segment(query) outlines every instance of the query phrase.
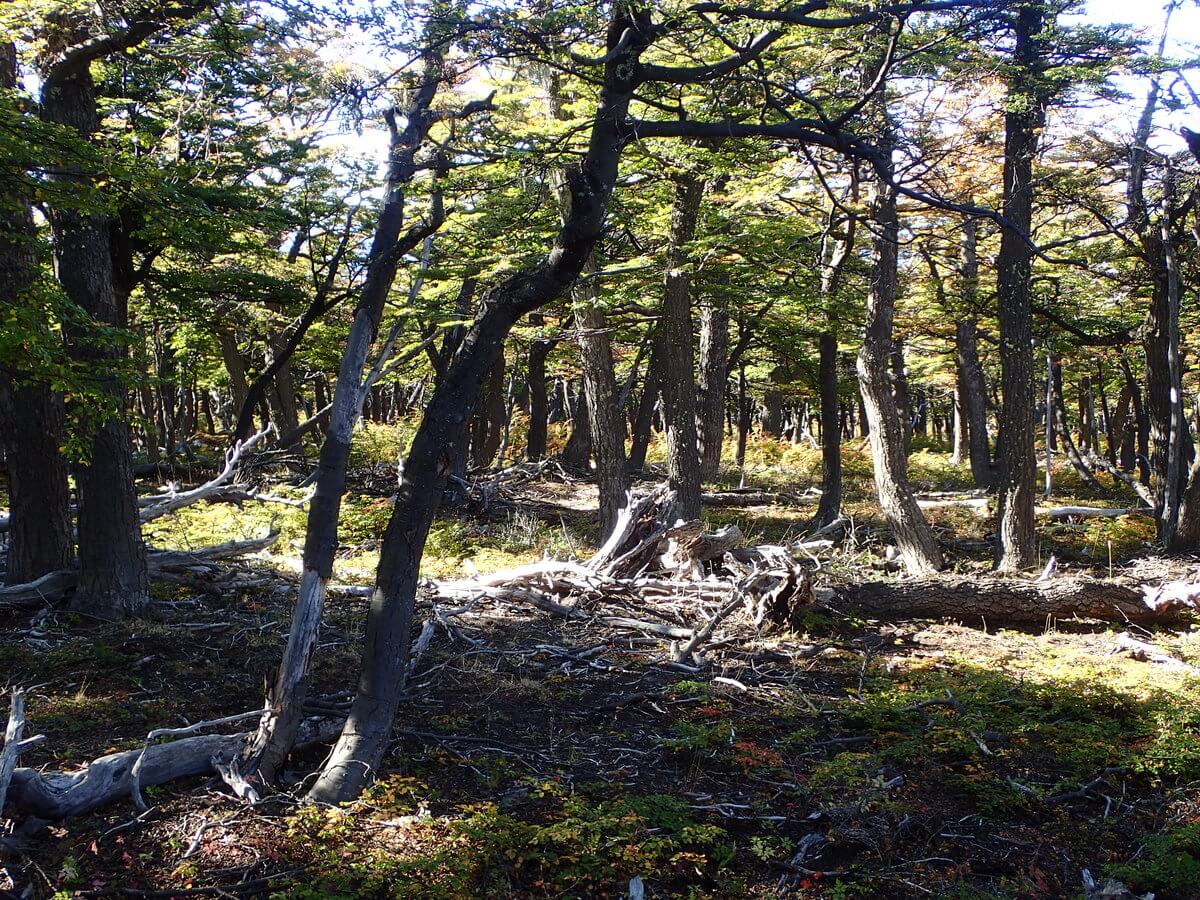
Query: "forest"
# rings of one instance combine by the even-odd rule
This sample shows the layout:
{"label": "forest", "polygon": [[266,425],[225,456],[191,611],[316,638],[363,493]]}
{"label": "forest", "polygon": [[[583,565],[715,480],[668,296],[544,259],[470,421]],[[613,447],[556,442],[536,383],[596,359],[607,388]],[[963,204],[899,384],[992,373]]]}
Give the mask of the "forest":
{"label": "forest", "polygon": [[659,0],[5,0],[0,18],[0,897],[1061,898],[1140,900],[1200,897],[1200,371],[1191,364],[1200,320],[1200,0]]}

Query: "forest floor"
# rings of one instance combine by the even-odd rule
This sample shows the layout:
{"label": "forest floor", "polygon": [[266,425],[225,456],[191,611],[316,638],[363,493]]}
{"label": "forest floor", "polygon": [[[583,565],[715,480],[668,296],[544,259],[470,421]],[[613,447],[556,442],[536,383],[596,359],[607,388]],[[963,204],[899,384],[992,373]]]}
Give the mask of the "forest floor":
{"label": "forest floor", "polygon": [[[798,633],[768,638],[748,633],[709,652],[709,666],[694,672],[671,662],[662,641],[512,606],[484,606],[438,631],[415,671],[384,772],[363,801],[342,810],[298,805],[282,794],[250,808],[229,796],[214,778],[148,789],[142,816],[128,802],[42,830],[23,855],[0,861],[0,891],[32,884],[34,896],[529,897],[624,897],[639,878],[646,897],[760,897],[786,891],[802,897],[1084,897],[1082,870],[1164,898],[1197,896],[1200,863],[1200,632],[1165,630],[1135,634],[1178,662],[1167,666],[1116,651],[1119,628],[1092,622],[1056,622],[1032,631],[970,628],[948,621],[873,621],[833,612],[811,612]],[[273,549],[229,568],[218,581],[158,586],[160,614],[152,620],[112,625],[62,613],[0,612],[0,670],[6,683],[26,686],[30,732],[49,737],[23,764],[68,769],[103,753],[142,746],[148,731],[255,709],[282,650],[294,595],[303,510],[248,502],[194,506],[153,524],[151,543],[182,548],[259,534],[273,518],[283,534]],[[461,578],[550,555],[586,555],[593,546],[589,486],[550,473],[485,511],[446,512],[430,537],[426,575]],[[1194,578],[1195,561],[1145,558],[1150,520],[1123,517],[1043,527],[1042,546],[1066,569]],[[377,454],[358,458],[343,525],[338,580],[369,584],[394,480],[386,435],[376,430]],[[892,577],[864,453],[847,447],[848,508],[856,524],[851,542],[819,560],[818,582]],[[312,692],[337,700],[353,687],[366,601],[335,591],[328,605]],[[763,441],[754,446],[748,484],[797,494],[820,480],[814,452]],[[800,533],[813,508],[786,504],[706,510],[711,523],[737,522],[750,540],[777,542]],[[961,509],[930,511],[958,572],[987,572],[987,521]],[[913,479],[926,491],[962,489],[968,475],[934,451],[914,454]],[[1061,501],[1099,502],[1063,475]]]}

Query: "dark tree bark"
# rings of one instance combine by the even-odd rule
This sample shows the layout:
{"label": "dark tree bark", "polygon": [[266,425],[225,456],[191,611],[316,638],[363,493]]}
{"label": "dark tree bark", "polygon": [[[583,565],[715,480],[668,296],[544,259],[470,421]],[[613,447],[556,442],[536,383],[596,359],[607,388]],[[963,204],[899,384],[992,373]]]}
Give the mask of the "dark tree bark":
{"label": "dark tree bark", "polygon": [[[548,414],[548,403],[546,385],[546,358],[556,342],[538,336],[531,342],[527,360],[527,376],[529,421],[526,452],[527,460],[538,461],[545,457],[547,446]],[[542,315],[533,315],[530,323],[539,327],[545,324]]]}
{"label": "dark tree bark", "polygon": [[1133,456],[1134,462],[1139,467],[1139,481],[1146,486],[1150,486],[1150,469],[1149,456],[1150,427],[1143,400],[1141,390],[1126,356],[1122,354],[1120,361],[1123,374],[1130,391],[1133,414],[1133,433],[1127,443]]}
{"label": "dark tree bark", "polygon": [[1037,559],[1034,507],[1036,488],[1036,464],[1034,452],[1034,368],[1030,292],[1032,249],[1025,240],[1031,229],[1033,201],[1032,164],[1037,151],[1039,131],[1045,120],[1045,103],[1039,92],[1037,72],[1043,64],[1036,38],[1044,26],[1042,6],[1037,3],[1021,3],[1015,14],[1015,40],[1009,108],[1005,116],[1006,135],[1003,180],[1003,211],[1009,226],[1003,230],[997,263],[1001,361],[1003,397],[1000,418],[999,498],[997,520],[999,570],[1018,571],[1034,567]]}
{"label": "dark tree bark", "polygon": [[[607,539],[624,505],[628,484],[625,454],[625,419],[619,400],[607,316],[603,306],[598,299],[597,265],[594,255],[584,267],[583,276],[572,288],[572,303],[583,378],[584,398],[592,455],[595,459],[601,540]],[[549,84],[550,113],[557,119],[564,118],[561,79],[554,75]],[[554,182],[560,209],[560,218],[566,219],[569,198],[565,181],[561,172]]]}
{"label": "dark tree bark", "polygon": [[[235,333],[230,329],[221,328],[217,332],[218,343],[229,379],[232,405],[236,417],[247,407],[248,387],[245,360],[241,353]],[[251,432],[253,424],[252,419],[249,424]],[[250,405],[251,414],[255,405]]]}
{"label": "dark tree bark", "polygon": [[1098,446],[1097,437],[1097,431],[1094,420],[1095,410],[1095,401],[1090,377],[1085,375],[1081,377],[1078,388],[1079,432],[1079,445],[1086,451],[1096,452]]}
{"label": "dark tree bark", "polygon": [[[842,503],[842,479],[839,376],[838,367],[839,322],[837,305],[845,267],[854,249],[857,219],[854,215],[843,216],[835,205],[830,211],[822,238],[820,291],[825,309],[826,330],[819,337],[819,384],[822,461],[822,494],[813,522],[814,527],[823,527],[840,518]],[[851,167],[849,200],[856,203],[859,198],[859,182],[857,167]]]}
{"label": "dark tree bark", "polygon": [[625,502],[628,483],[625,454],[625,420],[618,398],[607,318],[602,308],[597,304],[593,280],[576,286],[572,291],[576,329],[578,333],[584,385],[583,403],[586,407],[598,488],[600,531],[602,542],[609,535]]}
{"label": "dark tree bark", "polygon": [[[1157,227],[1148,226],[1142,238],[1143,249],[1152,279],[1151,301],[1143,339],[1146,356],[1145,406],[1149,426],[1150,466],[1153,472],[1159,539],[1168,550],[1192,549],[1180,542],[1178,534],[1182,499],[1188,490],[1188,481],[1194,450],[1189,423],[1183,408],[1182,381],[1182,358],[1179,320],[1182,283],[1177,257],[1176,240],[1172,225],[1175,214],[1172,175],[1168,172]],[[1185,534],[1189,536],[1197,530],[1189,526]]]}
{"label": "dark tree bark", "polygon": [[[913,574],[928,574],[942,569],[942,559],[936,540],[914,497],[908,480],[904,430],[897,407],[889,366],[893,354],[892,337],[897,276],[899,233],[895,190],[878,177],[872,206],[873,258],[867,302],[864,338],[857,365],[862,398],[868,420],[876,489],[881,507],[889,523],[906,568]],[[890,147],[890,124],[885,126],[883,146]]]}
{"label": "dark tree bark", "polygon": [[668,237],[663,300],[660,318],[659,350],[662,357],[661,387],[668,456],[668,480],[675,493],[675,508],[678,516],[689,521],[700,517],[701,481],[696,413],[696,387],[693,351],[692,282],[692,265],[688,246],[694,238],[700,208],[705,188],[705,182],[692,176],[683,176],[676,179],[674,200]]}
{"label": "dark tree bark", "polygon": [[1132,470],[1134,463],[1136,428],[1131,417],[1131,401],[1132,395],[1128,384],[1122,384],[1113,413],[1108,419],[1108,453],[1110,462],[1127,471]]}
{"label": "dark tree bark", "polygon": [[977,224],[976,220],[966,220],[963,225],[960,271],[960,292],[965,314],[956,321],[956,367],[959,393],[966,422],[971,469],[977,488],[992,488],[995,482],[987,425],[987,396],[982,367],[978,354],[976,309],[978,289]]}
{"label": "dark tree bark", "polygon": [[448,473],[447,461],[464,438],[467,411],[475,404],[483,377],[499,355],[504,339],[517,320],[565,292],[583,268],[602,232],[619,165],[630,98],[639,81],[639,58],[652,34],[649,12],[641,8],[616,7],[608,29],[603,84],[586,154],[579,170],[569,177],[571,204],[553,250],[543,261],[508,278],[485,294],[480,312],[461,349],[436,388],[408,452],[393,513],[384,538],[374,594],[368,616],[362,673],[347,723],[310,795],[317,801],[338,802],[356,797],[377,771],[388,742],[409,666],[410,632],[422,552]]}
{"label": "dark tree bark", "polygon": [[914,421],[914,417],[911,394],[908,381],[903,340],[893,339],[889,359],[895,402],[903,434],[904,453],[906,457],[911,454]]}
{"label": "dark tree bark", "polygon": [[764,390],[763,399],[763,409],[762,426],[763,432],[772,437],[779,438],[783,436],[783,398],[780,391],[769,386]]}
{"label": "dark tree bark", "polygon": [[650,358],[647,366],[632,428],[630,453],[627,466],[630,473],[640,472],[644,468],[646,455],[651,437],[655,408],[659,398],[660,372],[662,364],[662,356],[659,350],[659,340],[657,327],[652,338]]}
{"label": "dark tree bark", "polygon": [[592,456],[592,436],[588,405],[584,388],[572,382],[564,382],[564,390],[567,399],[565,405],[570,413],[571,430],[560,457],[564,465],[581,470],[587,470]]}
{"label": "dark tree bark", "polygon": [[505,373],[504,359],[502,351],[484,382],[480,398],[476,404],[469,431],[470,455],[470,466],[475,469],[484,469],[491,465],[501,444],[506,420]]}
{"label": "dark tree bark", "polygon": [[[118,377],[125,354],[121,346],[97,340],[95,327],[126,327],[126,314],[115,288],[109,221],[105,215],[63,207],[52,210],[51,221],[54,239],[55,272],[66,294],[92,321],[88,324],[69,323],[64,329],[69,355],[93,374],[101,402],[79,409],[79,419],[88,437],[87,458],[74,467],[79,507],[78,524],[80,579],[71,607],[106,619],[142,614],[150,604],[145,548],[141,536],[133,474],[131,438],[127,419],[125,390]],[[95,86],[87,65],[66,70],[52,68],[44,72],[41,112],[47,121],[70,128],[89,141],[100,125]],[[78,165],[68,162],[55,177],[64,182],[82,184],[89,177]]]}
{"label": "dark tree bark", "polygon": [[752,425],[752,406],[748,391],[744,365],[739,367],[738,384],[738,412],[737,435],[736,464],[738,468],[744,470],[748,436]]}
{"label": "dark tree bark", "polygon": [[698,395],[698,421],[701,479],[708,482],[719,475],[722,451],[725,398],[728,374],[727,361],[729,346],[729,315],[721,299],[705,292],[700,305],[700,349]]}
{"label": "dark tree bark", "polygon": [[[431,220],[404,231],[406,189],[419,168],[416,157],[435,118],[431,106],[442,79],[441,60],[431,55],[420,87],[406,116],[404,129],[399,129],[394,112],[388,115],[391,139],[386,187],[368,259],[367,272],[344,349],[327,430],[318,461],[315,490],[309,506],[300,585],[292,621],[289,640],[258,729],[244,750],[245,770],[272,782],[292,749],[302,718],[308,670],[321,622],[324,596],[338,546],[338,524],[353,431],[365,399],[362,382],[367,356],[376,337],[385,303],[392,287],[401,258],[441,225],[441,206],[436,194]],[[474,403],[461,411],[463,429]],[[481,381],[487,370],[477,373]]]}
{"label": "dark tree bark", "polygon": [[842,494],[841,435],[838,425],[839,406],[838,339],[836,331],[836,321],[831,321],[829,329],[822,333],[819,339],[819,365],[822,466],[823,473],[822,492],[817,511],[813,520],[813,526],[819,528],[830,524],[841,516]]}
{"label": "dark tree bark", "polygon": [[[10,517],[5,578],[7,585],[30,582],[49,572],[69,568],[74,562],[66,462],[60,449],[63,439],[64,418],[61,401],[44,380],[0,366],[0,446],[7,470]],[[0,305],[13,309],[28,301],[23,295],[35,281],[37,268],[34,221],[29,198],[22,191],[5,189],[0,197],[0,297]],[[13,43],[0,42],[0,89],[14,89],[17,84],[16,52]]]}

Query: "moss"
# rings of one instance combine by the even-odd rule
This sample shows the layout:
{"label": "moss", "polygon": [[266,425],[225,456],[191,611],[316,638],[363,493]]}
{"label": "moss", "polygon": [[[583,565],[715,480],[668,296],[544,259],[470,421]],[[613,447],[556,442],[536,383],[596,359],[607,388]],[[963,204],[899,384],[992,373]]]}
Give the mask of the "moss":
{"label": "moss", "polygon": [[1193,896],[1200,879],[1200,822],[1191,822],[1148,836],[1142,849],[1141,858],[1133,862],[1109,867],[1106,873],[1126,882],[1134,891],[1169,891],[1178,896]]}
{"label": "moss", "polygon": [[[539,822],[526,821],[501,811],[494,803],[462,805],[443,817],[422,814],[410,783],[395,791],[391,781],[349,810],[303,809],[292,818],[288,834],[307,848],[316,862],[312,879],[285,892],[292,897],[359,896],[384,892],[391,896],[438,898],[517,895],[536,897],[617,895],[635,874],[667,886],[666,896],[740,896],[745,888],[736,877],[719,877],[738,851],[723,828],[696,820],[686,802],[659,793],[613,798],[566,793],[554,781],[531,782],[530,795],[539,805]],[[376,822],[370,842],[358,843],[356,825],[363,818]]]}

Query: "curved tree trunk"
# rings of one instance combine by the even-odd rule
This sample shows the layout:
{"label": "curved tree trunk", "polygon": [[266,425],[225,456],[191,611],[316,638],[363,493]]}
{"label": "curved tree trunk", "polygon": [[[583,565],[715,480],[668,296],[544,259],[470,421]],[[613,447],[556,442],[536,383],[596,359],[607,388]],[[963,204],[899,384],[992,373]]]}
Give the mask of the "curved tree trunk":
{"label": "curved tree trunk", "polygon": [[[596,274],[598,268],[594,255],[585,265],[581,279],[571,288],[575,330],[580,352],[584,391],[579,405],[585,404],[591,454],[595,458],[601,540],[607,538],[625,502],[628,483],[625,455],[625,423],[618,392],[606,312],[599,302]],[[549,79],[548,96],[551,115],[558,119],[565,119],[561,79],[556,75]],[[568,215],[569,196],[564,172],[555,177],[555,192],[560,206],[560,221]]]}
{"label": "curved tree trunk", "polygon": [[[301,723],[308,671],[321,623],[324,597],[338,547],[338,524],[354,427],[361,413],[364,396],[362,381],[365,364],[402,256],[415,247],[440,224],[436,200],[434,218],[428,225],[415,227],[402,235],[405,218],[405,189],[417,170],[416,156],[431,123],[430,107],[441,80],[440,61],[432,60],[407,116],[403,131],[389,118],[392,133],[386,189],[368,259],[367,272],[343,353],[326,434],[319,455],[315,490],[309,506],[300,585],[287,645],[260,724],[244,750],[244,773],[256,772],[266,781],[273,781],[290,753]],[[470,410],[463,410],[463,428]]]}
{"label": "curved tree trunk", "polygon": [[602,233],[624,141],[622,129],[636,81],[632,81],[649,32],[649,15],[643,10],[615,10],[606,37],[610,51],[587,154],[570,181],[571,205],[552,252],[540,263],[513,275],[486,294],[479,314],[461,350],[436,388],[407,454],[397,498],[381,550],[376,586],[369,610],[360,684],[344,729],[309,796],[318,801],[337,802],[355,798],[376,773],[387,746],[409,666],[410,634],[421,556],[448,474],[448,460],[465,437],[466,417],[478,396],[482,378],[499,356],[504,339],[516,321],[567,290],[586,263]]}

